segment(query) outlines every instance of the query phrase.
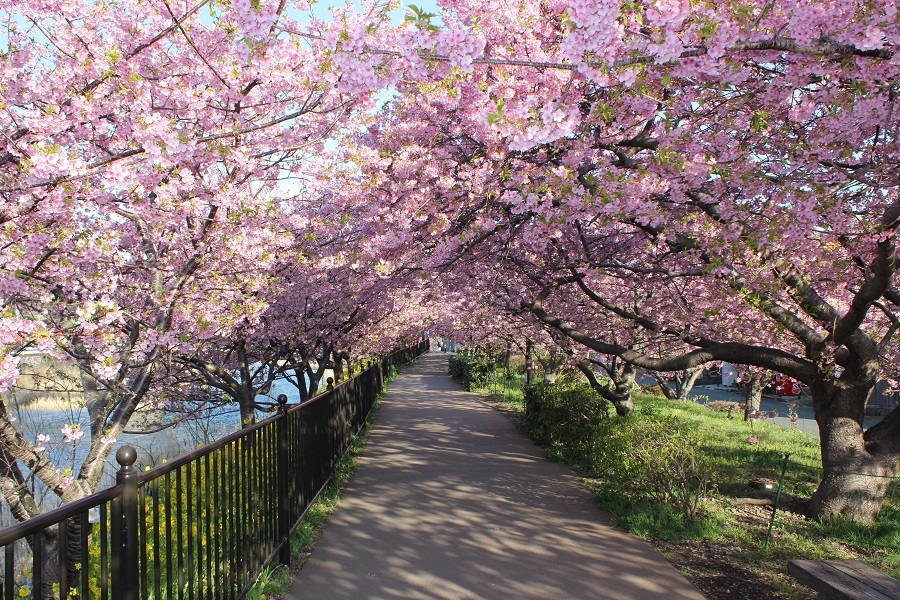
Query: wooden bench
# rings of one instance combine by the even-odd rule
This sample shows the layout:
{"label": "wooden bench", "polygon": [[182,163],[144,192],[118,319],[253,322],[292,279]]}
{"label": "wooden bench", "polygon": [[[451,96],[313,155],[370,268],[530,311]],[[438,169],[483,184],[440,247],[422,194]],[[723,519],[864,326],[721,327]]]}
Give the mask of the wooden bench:
{"label": "wooden bench", "polygon": [[819,597],[831,600],[900,600],[900,582],[864,564],[854,560],[827,560],[823,561],[805,560],[791,560],[788,564],[788,573],[802,583],[819,592]]}

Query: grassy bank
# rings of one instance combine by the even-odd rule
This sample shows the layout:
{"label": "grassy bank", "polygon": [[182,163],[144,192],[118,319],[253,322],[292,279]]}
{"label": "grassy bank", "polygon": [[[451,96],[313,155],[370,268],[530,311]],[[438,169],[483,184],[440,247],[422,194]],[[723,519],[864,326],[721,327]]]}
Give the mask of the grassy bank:
{"label": "grassy bank", "polygon": [[[646,394],[635,394],[636,414],[627,418],[608,416],[600,400],[588,407],[589,389],[572,384],[567,393],[538,409],[530,405],[530,419],[525,419],[522,389],[514,390],[519,379],[513,378],[510,391],[483,383],[473,384],[471,390],[483,393],[516,417],[523,429],[546,448],[549,457],[571,466],[594,492],[599,504],[614,515],[616,524],[651,541],[711,598],[811,598],[816,596],[785,573],[788,559],[856,558],[900,579],[900,482],[893,483],[878,521],[870,527],[839,520],[827,523],[808,520],[795,511],[815,489],[822,475],[818,437],[760,420],[749,423],[695,403],[681,403]],[[752,481],[778,482],[784,468],[784,481],[768,545],[766,544],[776,491],[750,487]],[[663,502],[658,486],[673,485],[674,493]],[[683,489],[681,505],[677,500],[679,483]],[[568,414],[567,423],[550,424]],[[691,515],[690,502],[697,502]]]}

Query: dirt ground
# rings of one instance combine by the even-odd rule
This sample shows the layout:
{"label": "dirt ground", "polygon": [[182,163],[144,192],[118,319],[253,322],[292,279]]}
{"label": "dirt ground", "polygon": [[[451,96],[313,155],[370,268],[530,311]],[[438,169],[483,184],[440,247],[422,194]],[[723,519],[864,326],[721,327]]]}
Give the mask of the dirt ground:
{"label": "dirt ground", "polygon": [[[733,558],[734,550],[705,541],[684,541],[676,543],[649,540],[669,562],[687,576],[709,600],[764,600],[784,598],[774,587],[763,581],[758,574],[737,564]],[[785,584],[793,588],[791,596],[798,599],[807,598],[812,599],[818,597],[814,591],[789,580],[788,576],[784,575]]]}

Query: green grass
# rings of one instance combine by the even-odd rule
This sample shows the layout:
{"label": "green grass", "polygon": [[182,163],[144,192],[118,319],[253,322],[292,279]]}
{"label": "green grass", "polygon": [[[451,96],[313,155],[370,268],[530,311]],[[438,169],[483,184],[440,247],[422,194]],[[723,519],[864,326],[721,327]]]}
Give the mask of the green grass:
{"label": "green grass", "polygon": [[[896,577],[900,576],[896,557],[900,550],[900,485],[894,482],[878,521],[873,526],[863,526],[838,520],[825,523],[802,519],[784,512],[776,514],[775,527],[769,548],[763,548],[769,523],[747,523],[736,518],[733,499],[749,497],[771,498],[773,493],[748,487],[748,480],[754,477],[766,477],[778,481],[787,454],[783,493],[801,500],[808,498],[815,489],[822,475],[819,444],[816,436],[763,421],[749,423],[738,419],[730,420],[724,415],[694,403],[681,403],[654,396],[634,394],[637,412],[648,410],[675,417],[689,431],[697,449],[709,463],[714,486],[706,507],[706,518],[718,522],[718,527],[708,529],[700,536],[721,543],[725,541],[741,549],[750,560],[805,558],[823,558],[856,555]],[[634,522],[643,525],[642,535],[664,539],[672,537],[672,524],[661,518],[658,528],[647,527],[643,512],[653,513],[655,509],[629,505],[617,515],[627,524]],[[695,537],[698,532],[685,527],[686,537]],[[753,434],[760,442],[752,445],[746,440]]]}
{"label": "green grass", "polygon": [[273,596],[282,596],[286,591],[292,580],[291,573],[289,569],[279,565],[270,565],[263,570],[252,588],[251,586],[244,598],[250,600],[265,600]]}
{"label": "green grass", "polygon": [[[619,526],[648,539],[669,542],[684,542],[688,553],[692,540],[709,542],[728,549],[730,560],[757,574],[786,598],[806,597],[806,589],[794,589],[786,570],[787,559],[856,558],[900,579],[900,480],[892,483],[878,521],[869,527],[840,520],[821,522],[809,520],[786,510],[792,498],[800,502],[809,497],[820,481],[822,470],[818,437],[800,431],[777,426],[762,419],[752,423],[734,419],[695,403],[684,403],[635,392],[636,418],[674,419],[678,430],[690,438],[698,455],[711,473],[710,486],[704,497],[701,516],[692,522],[668,505],[635,500],[616,478],[593,469],[597,445],[605,442],[598,436],[574,447],[547,445],[548,456],[575,468],[594,492],[599,504],[611,513]],[[748,481],[756,476],[779,480],[785,454],[789,454],[783,488],[786,499],[777,512],[770,546],[764,547],[770,510],[760,510],[754,515],[736,501],[740,498],[774,498],[774,492],[749,488]],[[521,377],[514,377],[512,390],[499,389],[496,398],[508,397],[510,404],[522,410]],[[476,391],[491,394],[495,391],[489,385]],[[751,435],[758,439],[758,443],[747,442]]]}
{"label": "green grass", "polygon": [[488,382],[483,386],[474,387],[472,391],[479,393],[483,393],[504,399],[511,404],[520,406],[524,406],[524,374],[514,371],[507,375],[505,371],[500,369],[496,369],[488,374]]}

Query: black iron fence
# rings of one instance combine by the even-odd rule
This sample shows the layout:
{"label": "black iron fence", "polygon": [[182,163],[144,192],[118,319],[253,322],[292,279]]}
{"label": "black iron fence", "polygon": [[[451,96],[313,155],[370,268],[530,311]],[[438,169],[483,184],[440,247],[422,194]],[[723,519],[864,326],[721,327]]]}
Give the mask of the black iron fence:
{"label": "black iron fence", "polygon": [[243,597],[265,567],[276,560],[289,565],[291,534],[330,479],[355,435],[361,429],[391,369],[412,361],[427,349],[427,341],[405,349],[395,351],[347,381],[300,405],[287,406],[285,396],[279,396],[279,414],[141,474],[133,466],[138,455],[130,446],[121,447],[116,456],[121,467],[113,487],[0,531],[1,556],[0,598],[91,598],[119,600],[227,599]]}

